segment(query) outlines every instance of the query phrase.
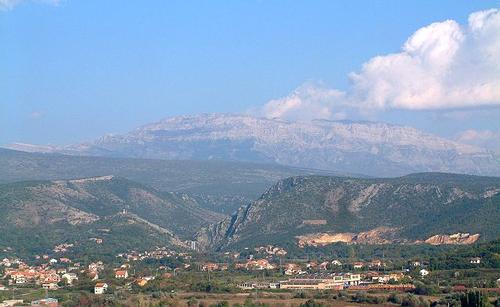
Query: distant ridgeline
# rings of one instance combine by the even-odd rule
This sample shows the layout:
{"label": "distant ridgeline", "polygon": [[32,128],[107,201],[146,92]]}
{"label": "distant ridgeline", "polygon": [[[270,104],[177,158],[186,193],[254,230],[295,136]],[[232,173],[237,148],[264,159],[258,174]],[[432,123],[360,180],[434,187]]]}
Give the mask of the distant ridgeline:
{"label": "distant ridgeline", "polygon": [[246,204],[256,199],[270,186],[280,179],[298,175],[327,174],[331,175],[337,173],[275,165],[232,161],[192,161],[94,157],[96,156],[75,156],[55,154],[30,153],[0,148],[0,183],[4,183],[31,180],[54,180],[96,177],[110,174],[144,184],[161,191],[185,194],[192,198],[205,208],[228,214],[232,213],[242,205]]}
{"label": "distant ridgeline", "polygon": [[280,244],[293,242],[299,246],[323,246],[338,242],[353,244],[380,244],[399,243],[410,244],[425,243],[434,245],[447,244],[469,244],[481,240],[491,240],[500,237],[500,178],[436,173],[423,173],[398,178],[384,179],[366,179],[339,177],[316,176],[294,177],[280,181],[266,192],[261,198],[239,209],[234,215],[204,229],[198,233],[198,240],[201,246],[218,249],[266,244]]}

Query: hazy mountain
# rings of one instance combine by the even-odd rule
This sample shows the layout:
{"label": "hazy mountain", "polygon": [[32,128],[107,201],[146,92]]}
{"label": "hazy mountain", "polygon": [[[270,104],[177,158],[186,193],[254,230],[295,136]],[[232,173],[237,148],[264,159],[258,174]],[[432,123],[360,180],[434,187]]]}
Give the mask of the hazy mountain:
{"label": "hazy mountain", "polygon": [[[426,133],[413,128],[372,122],[329,121],[321,120],[309,122],[292,122],[274,119],[257,118],[243,115],[206,114],[201,115],[170,118],[144,126],[124,135],[108,135],[93,142],[60,148],[44,147],[39,150],[75,154],[106,156],[168,159],[227,160],[262,162],[273,162],[285,165],[371,175],[376,176],[394,176],[417,172],[435,171],[490,175],[500,175],[500,162],[494,154],[478,147],[462,144]],[[34,151],[37,147],[29,147],[29,151]]]}
{"label": "hazy mountain", "polygon": [[161,191],[174,192],[180,195],[185,194],[195,199],[200,205],[213,210],[229,214],[241,206],[256,199],[273,184],[279,180],[291,176],[313,174],[333,174],[333,172],[324,172],[270,164],[254,163],[231,161],[194,161],[139,159],[127,158],[87,157],[53,154],[30,153],[5,149],[0,149],[0,183],[28,180],[52,180],[113,175],[129,179],[152,187]]}
{"label": "hazy mountain", "polygon": [[[242,208],[234,215],[202,231],[198,237],[201,244],[215,248],[234,246],[246,247],[254,245],[275,244],[320,245],[333,242],[362,243],[373,244],[394,242],[407,243],[426,240],[431,244],[460,243],[472,243],[479,239],[496,239],[500,234],[500,178],[434,173],[425,173],[390,179],[364,179],[316,176],[296,177],[282,180],[267,191],[260,199]],[[470,235],[448,236],[457,233],[470,233]]]}
{"label": "hazy mountain", "polygon": [[5,247],[36,249],[50,248],[55,244],[78,240],[87,240],[91,237],[105,236],[106,240],[119,247],[129,246],[133,248],[133,241],[137,244],[137,248],[147,245],[164,244],[179,245],[182,239],[189,239],[199,228],[222,219],[223,216],[198,207],[195,202],[186,197],[180,198],[172,193],[163,193],[128,180],[111,176],[104,176],[74,180],[18,182],[0,185],[0,246]]}

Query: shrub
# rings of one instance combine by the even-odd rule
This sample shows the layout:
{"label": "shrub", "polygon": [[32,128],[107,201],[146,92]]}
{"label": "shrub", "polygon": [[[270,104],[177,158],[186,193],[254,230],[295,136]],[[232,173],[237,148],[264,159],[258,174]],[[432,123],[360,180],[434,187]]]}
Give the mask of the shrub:
{"label": "shrub", "polygon": [[301,304],[300,307],[321,307],[324,305],[318,302],[316,302],[312,299],[310,299],[308,300],[304,303]]}

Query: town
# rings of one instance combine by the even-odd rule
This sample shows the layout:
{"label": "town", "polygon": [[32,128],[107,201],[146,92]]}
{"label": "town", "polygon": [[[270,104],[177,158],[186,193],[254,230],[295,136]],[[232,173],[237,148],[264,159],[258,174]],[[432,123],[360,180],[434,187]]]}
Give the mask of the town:
{"label": "town", "polygon": [[[74,247],[74,243],[65,243],[54,247],[51,253],[33,256],[29,259],[6,257],[0,261],[0,294],[3,299],[0,306],[10,306],[26,304],[33,306],[62,306],[77,299],[84,293],[90,301],[102,298],[114,298],[123,299],[132,294],[152,295],[159,292],[167,292],[170,298],[192,299],[193,293],[212,293],[217,300],[217,293],[238,293],[252,295],[256,293],[287,293],[294,297],[298,295],[306,297],[307,293],[350,293],[355,301],[361,293],[386,293],[388,301],[395,296],[400,300],[415,294],[464,293],[470,288],[477,288],[477,284],[459,283],[435,286],[429,282],[436,279],[428,261],[410,259],[404,265],[396,267],[392,260],[376,259],[349,261],[345,259],[295,259],[287,257],[288,252],[284,248],[271,245],[244,249],[238,252],[225,252],[211,256],[215,261],[203,261],[206,256],[194,251],[181,251],[160,247],[147,251],[131,251],[116,254],[112,261],[95,260],[86,262],[74,259],[67,255]],[[500,279],[493,276],[492,281],[481,287],[494,294],[500,293]],[[469,263],[471,268],[481,268],[481,257],[471,257]],[[467,270],[458,270],[454,273],[457,278]],[[377,296],[376,301],[380,303],[381,296]]]}

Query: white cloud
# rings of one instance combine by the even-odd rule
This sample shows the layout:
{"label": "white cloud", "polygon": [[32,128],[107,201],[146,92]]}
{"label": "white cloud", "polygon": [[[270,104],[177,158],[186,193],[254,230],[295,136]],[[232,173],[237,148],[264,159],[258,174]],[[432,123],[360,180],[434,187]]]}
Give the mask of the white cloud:
{"label": "white cloud", "polygon": [[350,93],[355,101],[364,107],[377,108],[420,109],[440,109],[470,107],[490,105],[500,105],[500,11],[496,9],[471,13],[467,26],[461,26],[453,20],[435,23],[417,30],[405,43],[400,53],[374,57],[362,66],[361,71],[350,75],[353,85]]}
{"label": "white cloud", "polygon": [[[0,0],[0,10],[9,10],[13,8],[17,5],[23,2],[27,2],[27,0]],[[33,2],[37,2],[41,3],[46,4],[57,6],[62,1],[60,0],[32,0]]]}
{"label": "white cloud", "polygon": [[330,89],[320,84],[306,83],[296,89],[288,96],[270,101],[259,110],[260,115],[271,118],[279,118],[291,120],[331,119],[333,118],[342,119],[346,116],[343,112],[334,112],[335,106],[341,103],[344,99],[344,93],[334,89]]}
{"label": "white cloud", "polygon": [[345,93],[341,91],[311,84],[305,84],[286,97],[270,101],[260,109],[260,114],[269,117],[278,117],[290,119],[331,118],[345,113],[346,108],[356,108],[360,114],[372,114],[378,110],[389,109],[424,110],[453,110],[485,106],[500,106],[500,12],[497,8],[470,14],[467,25],[463,26],[452,20],[434,23],[419,29],[409,37],[399,53],[377,56],[364,63],[359,71],[350,74],[351,85]]}

